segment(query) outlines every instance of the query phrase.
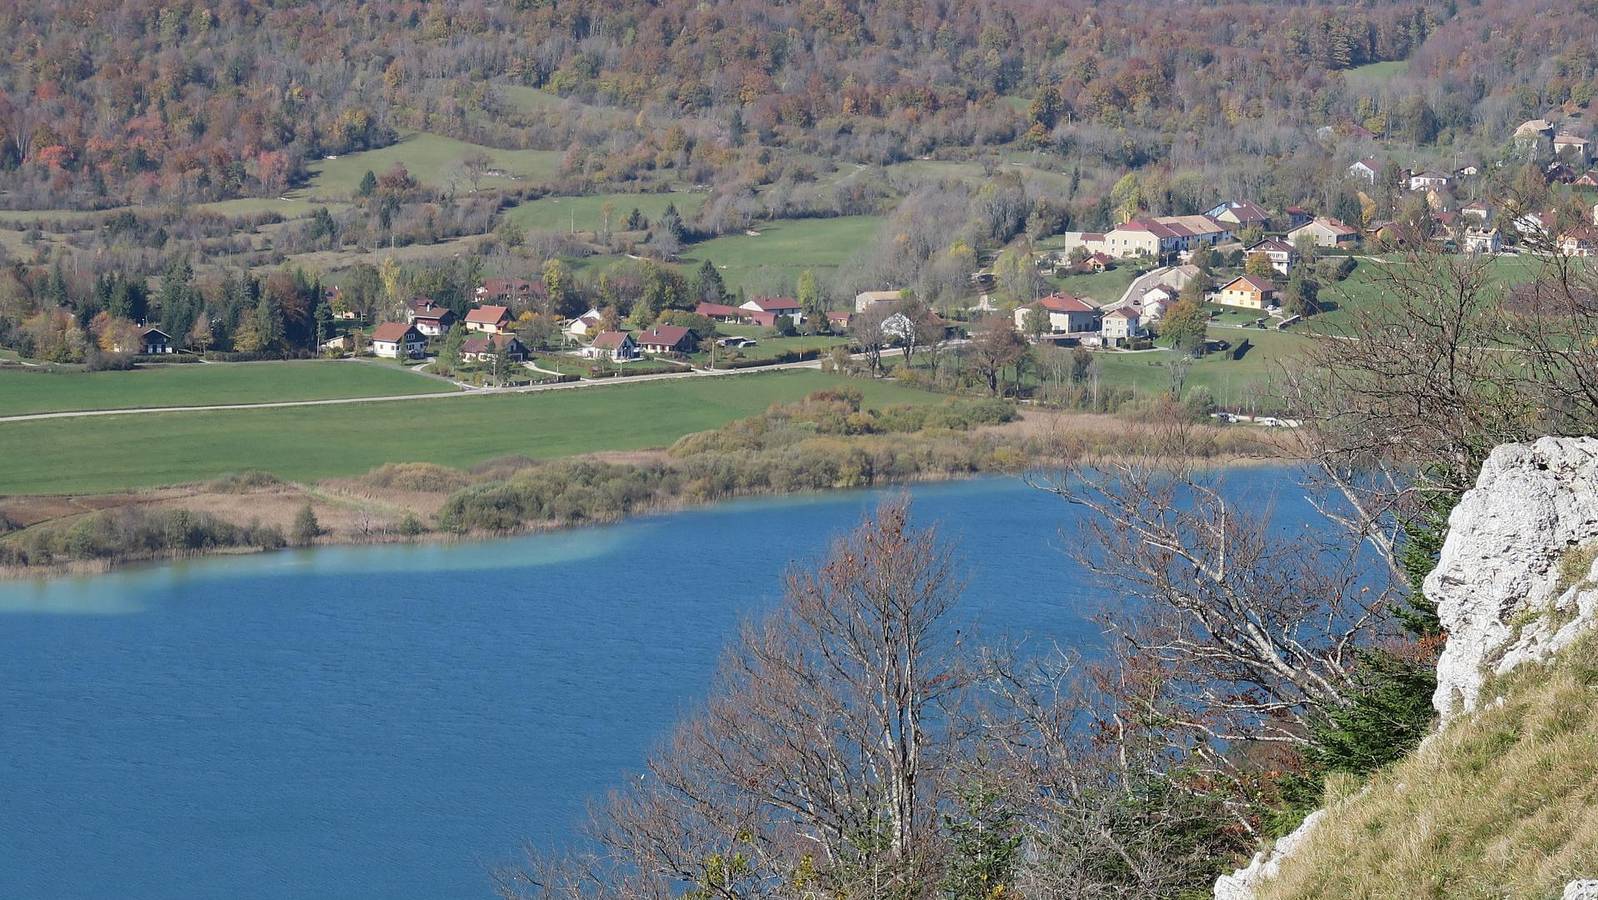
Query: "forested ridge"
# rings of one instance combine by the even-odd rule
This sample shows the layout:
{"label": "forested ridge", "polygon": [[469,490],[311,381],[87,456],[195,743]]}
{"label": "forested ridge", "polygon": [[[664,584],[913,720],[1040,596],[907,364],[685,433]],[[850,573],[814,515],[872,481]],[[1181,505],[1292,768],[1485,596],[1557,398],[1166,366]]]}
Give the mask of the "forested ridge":
{"label": "forested ridge", "polygon": [[[1419,137],[1450,142],[1491,134],[1550,105],[1586,102],[1593,89],[1598,37],[1592,5],[1542,0],[1490,0],[1478,3],[1240,3],[930,2],[598,2],[200,2],[151,0],[54,1],[0,9],[0,30],[12,37],[0,68],[0,201],[9,208],[102,207],[131,202],[275,195],[303,178],[308,160],[392,143],[405,130],[428,130],[498,146],[561,150],[564,173],[600,183],[638,180],[663,169],[700,183],[748,163],[747,148],[781,148],[876,164],[957,148],[1010,144],[1090,154],[1132,166],[1221,147],[1242,156],[1278,154],[1309,126],[1351,124],[1401,129],[1400,112],[1342,76],[1342,70],[1376,61],[1405,60],[1427,110]],[[506,87],[533,88],[603,108],[530,108],[505,101]]]}

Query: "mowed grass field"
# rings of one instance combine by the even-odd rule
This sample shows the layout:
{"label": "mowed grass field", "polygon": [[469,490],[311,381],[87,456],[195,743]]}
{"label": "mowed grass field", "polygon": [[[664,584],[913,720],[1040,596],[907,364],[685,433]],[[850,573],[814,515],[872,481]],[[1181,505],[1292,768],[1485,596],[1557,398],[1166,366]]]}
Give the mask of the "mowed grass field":
{"label": "mowed grass field", "polygon": [[883,225],[883,218],[876,216],[847,216],[849,217],[781,220],[754,226],[755,235],[741,234],[725,236],[690,246],[683,255],[684,269],[691,271],[708,258],[721,270],[727,287],[732,291],[746,285],[762,286],[777,281],[794,282],[802,271],[812,269],[819,275],[843,264],[862,249],[869,248]]}
{"label": "mowed grass field", "polygon": [[[1184,382],[1184,392],[1200,387],[1207,388],[1218,402],[1230,406],[1248,407],[1251,402],[1268,400],[1272,381],[1281,374],[1283,364],[1302,352],[1310,339],[1300,335],[1269,330],[1233,328],[1210,328],[1209,338],[1227,340],[1236,348],[1246,337],[1252,345],[1241,360],[1233,360],[1229,353],[1213,353],[1193,362]],[[1156,394],[1168,391],[1171,385],[1170,363],[1176,356],[1170,350],[1144,352],[1101,352],[1094,355],[1104,383],[1134,388],[1140,394]]]}
{"label": "mowed grass field", "polygon": [[[1378,258],[1359,258],[1357,268],[1342,282],[1322,285],[1320,297],[1333,303],[1335,307],[1313,317],[1307,322],[1308,328],[1334,332],[1345,325],[1352,310],[1379,305],[1390,291],[1389,279],[1392,272],[1399,272],[1409,264],[1400,256]],[[1549,264],[1544,259],[1529,255],[1494,256],[1484,262],[1489,285],[1502,289],[1534,281]]]}
{"label": "mowed grass field", "polygon": [[535,150],[506,150],[486,147],[430,133],[414,133],[387,147],[343,155],[331,160],[319,160],[308,165],[312,175],[310,187],[290,195],[340,199],[353,195],[367,170],[379,175],[397,163],[403,163],[413,177],[430,186],[447,188],[452,185],[461,192],[470,191],[471,184],[461,161],[474,151],[484,151],[492,160],[493,167],[508,177],[483,177],[482,186],[507,186],[520,180],[534,183],[554,177],[561,154],[555,151]]}
{"label": "mowed grass field", "polygon": [[674,205],[685,219],[696,213],[706,200],[707,194],[684,192],[665,193],[620,193],[573,197],[547,197],[523,203],[504,213],[504,218],[529,230],[581,231],[590,232],[600,230],[604,225],[604,207],[607,202],[614,208],[609,225],[612,231],[624,231],[629,213],[635,208],[653,224],[669,205]]}
{"label": "mowed grass field", "polygon": [[358,361],[289,361],[229,364],[190,364],[105,372],[0,370],[0,415],[86,410],[228,404],[451,392],[457,390],[449,383],[381,363]]}
{"label": "mowed grass field", "polygon": [[190,482],[250,469],[266,470],[292,481],[355,475],[387,462],[427,462],[463,467],[505,455],[551,458],[607,450],[632,450],[666,446],[687,433],[708,430],[820,389],[845,384],[863,389],[868,405],[942,402],[942,397],[894,384],[851,380],[806,370],[595,386],[546,392],[236,411],[138,414],[0,423],[0,456],[9,462],[0,472],[0,494],[87,493]]}

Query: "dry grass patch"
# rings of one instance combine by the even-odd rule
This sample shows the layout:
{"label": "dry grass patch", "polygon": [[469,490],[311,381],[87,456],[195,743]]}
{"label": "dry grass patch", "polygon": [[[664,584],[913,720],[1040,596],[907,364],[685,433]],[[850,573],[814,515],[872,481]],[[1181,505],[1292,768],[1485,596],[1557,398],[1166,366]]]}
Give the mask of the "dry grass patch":
{"label": "dry grass patch", "polygon": [[1557,898],[1568,881],[1598,875],[1598,730],[1598,637],[1595,633],[1565,651],[1549,666],[1525,666],[1488,685],[1486,708],[1451,725],[1394,768],[1375,777],[1366,792],[1334,803],[1303,849],[1284,862],[1280,877],[1259,891],[1260,900],[1361,897],[1450,898]]}

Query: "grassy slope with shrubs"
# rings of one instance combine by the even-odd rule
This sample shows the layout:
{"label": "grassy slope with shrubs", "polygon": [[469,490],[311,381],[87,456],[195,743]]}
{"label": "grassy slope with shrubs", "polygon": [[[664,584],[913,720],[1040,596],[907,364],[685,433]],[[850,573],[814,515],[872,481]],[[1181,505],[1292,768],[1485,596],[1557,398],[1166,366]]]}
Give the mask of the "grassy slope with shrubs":
{"label": "grassy slope with shrubs", "polygon": [[1454,722],[1403,761],[1373,777],[1362,793],[1349,782],[1329,784],[1329,811],[1307,842],[1284,862],[1280,876],[1259,893],[1260,900],[1344,897],[1476,898],[1557,898],[1567,881],[1598,876],[1598,720],[1598,634],[1594,632],[1560,654],[1549,666],[1526,665],[1488,685],[1482,696],[1492,698],[1482,710]]}

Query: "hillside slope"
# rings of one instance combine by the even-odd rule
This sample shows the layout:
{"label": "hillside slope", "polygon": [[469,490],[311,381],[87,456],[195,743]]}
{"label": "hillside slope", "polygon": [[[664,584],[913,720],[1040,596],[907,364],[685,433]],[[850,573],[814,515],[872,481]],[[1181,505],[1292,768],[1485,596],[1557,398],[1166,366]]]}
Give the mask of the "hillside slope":
{"label": "hillside slope", "polygon": [[1558,897],[1568,881],[1598,875],[1598,708],[1598,634],[1590,632],[1546,665],[1526,665],[1487,684],[1484,696],[1491,698],[1479,712],[1457,718],[1397,767],[1373,777],[1366,790],[1331,804],[1307,839],[1281,863],[1279,877],[1256,892],[1258,900],[1363,897],[1449,898]]}

